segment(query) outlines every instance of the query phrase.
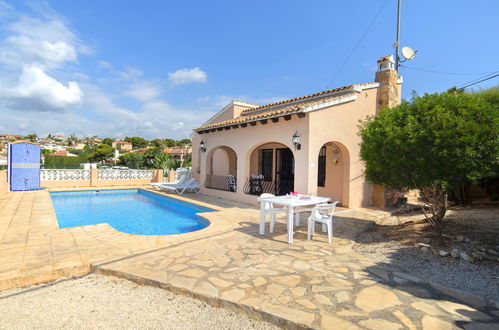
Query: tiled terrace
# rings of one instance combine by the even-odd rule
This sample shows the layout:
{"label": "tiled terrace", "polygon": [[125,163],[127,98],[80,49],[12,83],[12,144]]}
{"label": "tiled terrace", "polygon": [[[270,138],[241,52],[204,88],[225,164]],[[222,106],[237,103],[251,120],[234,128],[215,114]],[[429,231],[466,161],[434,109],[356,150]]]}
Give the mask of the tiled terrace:
{"label": "tiled terrace", "polygon": [[62,276],[82,274],[91,270],[123,277],[139,282],[163,287],[199,298],[213,305],[220,305],[289,327],[301,326],[317,328],[426,329],[448,329],[460,327],[496,328],[499,322],[498,306],[440,287],[433,287],[419,279],[373,263],[352,251],[351,246],[357,232],[370,225],[371,215],[359,210],[342,210],[335,217],[335,240],[332,245],[327,244],[325,235],[317,235],[313,241],[307,241],[305,228],[301,227],[295,235],[295,245],[286,244],[285,225],[277,224],[275,233],[263,237],[258,235],[258,209],[203,196],[188,196],[187,200],[220,210],[205,215],[213,223],[208,228],[194,233],[166,236],[139,236],[119,233],[106,224],[58,230],[48,191],[11,193],[7,200],[0,200],[0,288],[19,286],[51,280]]}

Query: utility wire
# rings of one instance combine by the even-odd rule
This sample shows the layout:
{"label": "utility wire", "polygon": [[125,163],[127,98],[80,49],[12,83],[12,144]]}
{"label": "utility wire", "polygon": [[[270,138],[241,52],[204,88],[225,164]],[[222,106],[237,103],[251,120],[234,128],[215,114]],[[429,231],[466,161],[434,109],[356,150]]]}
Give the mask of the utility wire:
{"label": "utility wire", "polygon": [[326,86],[326,89],[330,88],[329,87],[334,81],[343,68],[352,56],[361,43],[372,27],[381,13],[385,7],[389,0],[385,0],[385,1],[371,22],[366,30],[358,41],[345,60],[336,72],[333,77]]}
{"label": "utility wire", "polygon": [[[402,64],[400,64],[401,67],[412,70],[427,72],[440,74],[459,75],[480,75],[487,74],[487,75],[495,73],[496,72],[488,72],[490,73],[484,72],[477,72],[473,73],[469,72],[452,72],[440,71],[425,69],[407,66]],[[495,71],[498,72],[499,72],[499,71]]]}
{"label": "utility wire", "polygon": [[477,81],[488,77],[494,75],[494,74],[499,73],[499,71],[495,71],[485,75],[486,76],[483,76],[476,78],[473,80],[463,84],[461,85],[466,85],[471,84]]}
{"label": "utility wire", "polygon": [[475,85],[484,81],[486,81],[499,76],[499,73],[498,73],[494,75],[480,80],[469,84],[462,87],[458,88],[458,90],[463,90],[471,86]]}

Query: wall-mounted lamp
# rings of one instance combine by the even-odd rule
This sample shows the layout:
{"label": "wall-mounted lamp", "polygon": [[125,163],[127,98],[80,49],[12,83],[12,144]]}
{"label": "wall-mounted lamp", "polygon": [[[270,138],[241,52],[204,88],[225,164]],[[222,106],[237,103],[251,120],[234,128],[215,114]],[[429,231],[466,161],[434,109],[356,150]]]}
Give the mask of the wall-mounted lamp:
{"label": "wall-mounted lamp", "polygon": [[340,159],[339,155],[340,153],[340,149],[336,146],[333,146],[332,152],[333,152],[332,158],[332,162],[335,166],[339,161]]}
{"label": "wall-mounted lamp", "polygon": [[292,142],[294,146],[295,150],[299,150],[301,149],[300,136],[298,132],[296,131],[292,137]]}
{"label": "wall-mounted lamp", "polygon": [[204,141],[201,141],[199,147],[200,145],[200,149],[202,152],[206,152],[206,149]]}

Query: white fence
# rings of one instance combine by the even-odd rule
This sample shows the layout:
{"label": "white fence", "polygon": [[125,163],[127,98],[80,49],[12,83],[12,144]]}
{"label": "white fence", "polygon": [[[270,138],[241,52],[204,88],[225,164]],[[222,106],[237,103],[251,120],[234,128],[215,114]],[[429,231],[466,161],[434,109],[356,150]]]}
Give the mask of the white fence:
{"label": "white fence", "polygon": [[83,180],[90,180],[90,170],[74,169],[40,169],[40,179],[43,181],[62,181]]}
{"label": "white fence", "polygon": [[152,179],[154,176],[154,170],[98,170],[97,178],[100,180],[129,180]]}
{"label": "white fence", "polygon": [[[91,170],[75,169],[41,169],[40,174],[40,179],[43,181],[62,181],[85,180],[91,180]],[[140,180],[153,179],[154,175],[154,170],[97,170],[97,179],[102,180]]]}

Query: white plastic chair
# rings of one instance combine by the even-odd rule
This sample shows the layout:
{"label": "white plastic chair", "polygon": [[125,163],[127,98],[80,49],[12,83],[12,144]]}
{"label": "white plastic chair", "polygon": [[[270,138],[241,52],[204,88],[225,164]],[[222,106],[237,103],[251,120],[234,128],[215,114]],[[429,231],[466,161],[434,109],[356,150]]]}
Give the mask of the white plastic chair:
{"label": "white plastic chair", "polygon": [[[270,231],[272,234],[275,225],[276,215],[282,213],[286,214],[287,212],[288,211],[284,208],[277,208],[273,206],[273,203],[269,202],[261,201],[265,204],[264,205],[263,211],[264,217],[268,214],[270,214]],[[260,199],[266,198],[270,198],[275,197],[275,195],[268,193],[264,193],[260,195]]]}
{"label": "white plastic chair", "polygon": [[339,201],[329,204],[321,204],[316,206],[312,209],[310,217],[308,219],[308,233],[307,237],[309,241],[314,233],[315,229],[315,222],[319,222],[327,226],[328,238],[329,243],[333,242],[332,241],[333,235],[333,222],[332,220],[334,213],[335,208]]}

